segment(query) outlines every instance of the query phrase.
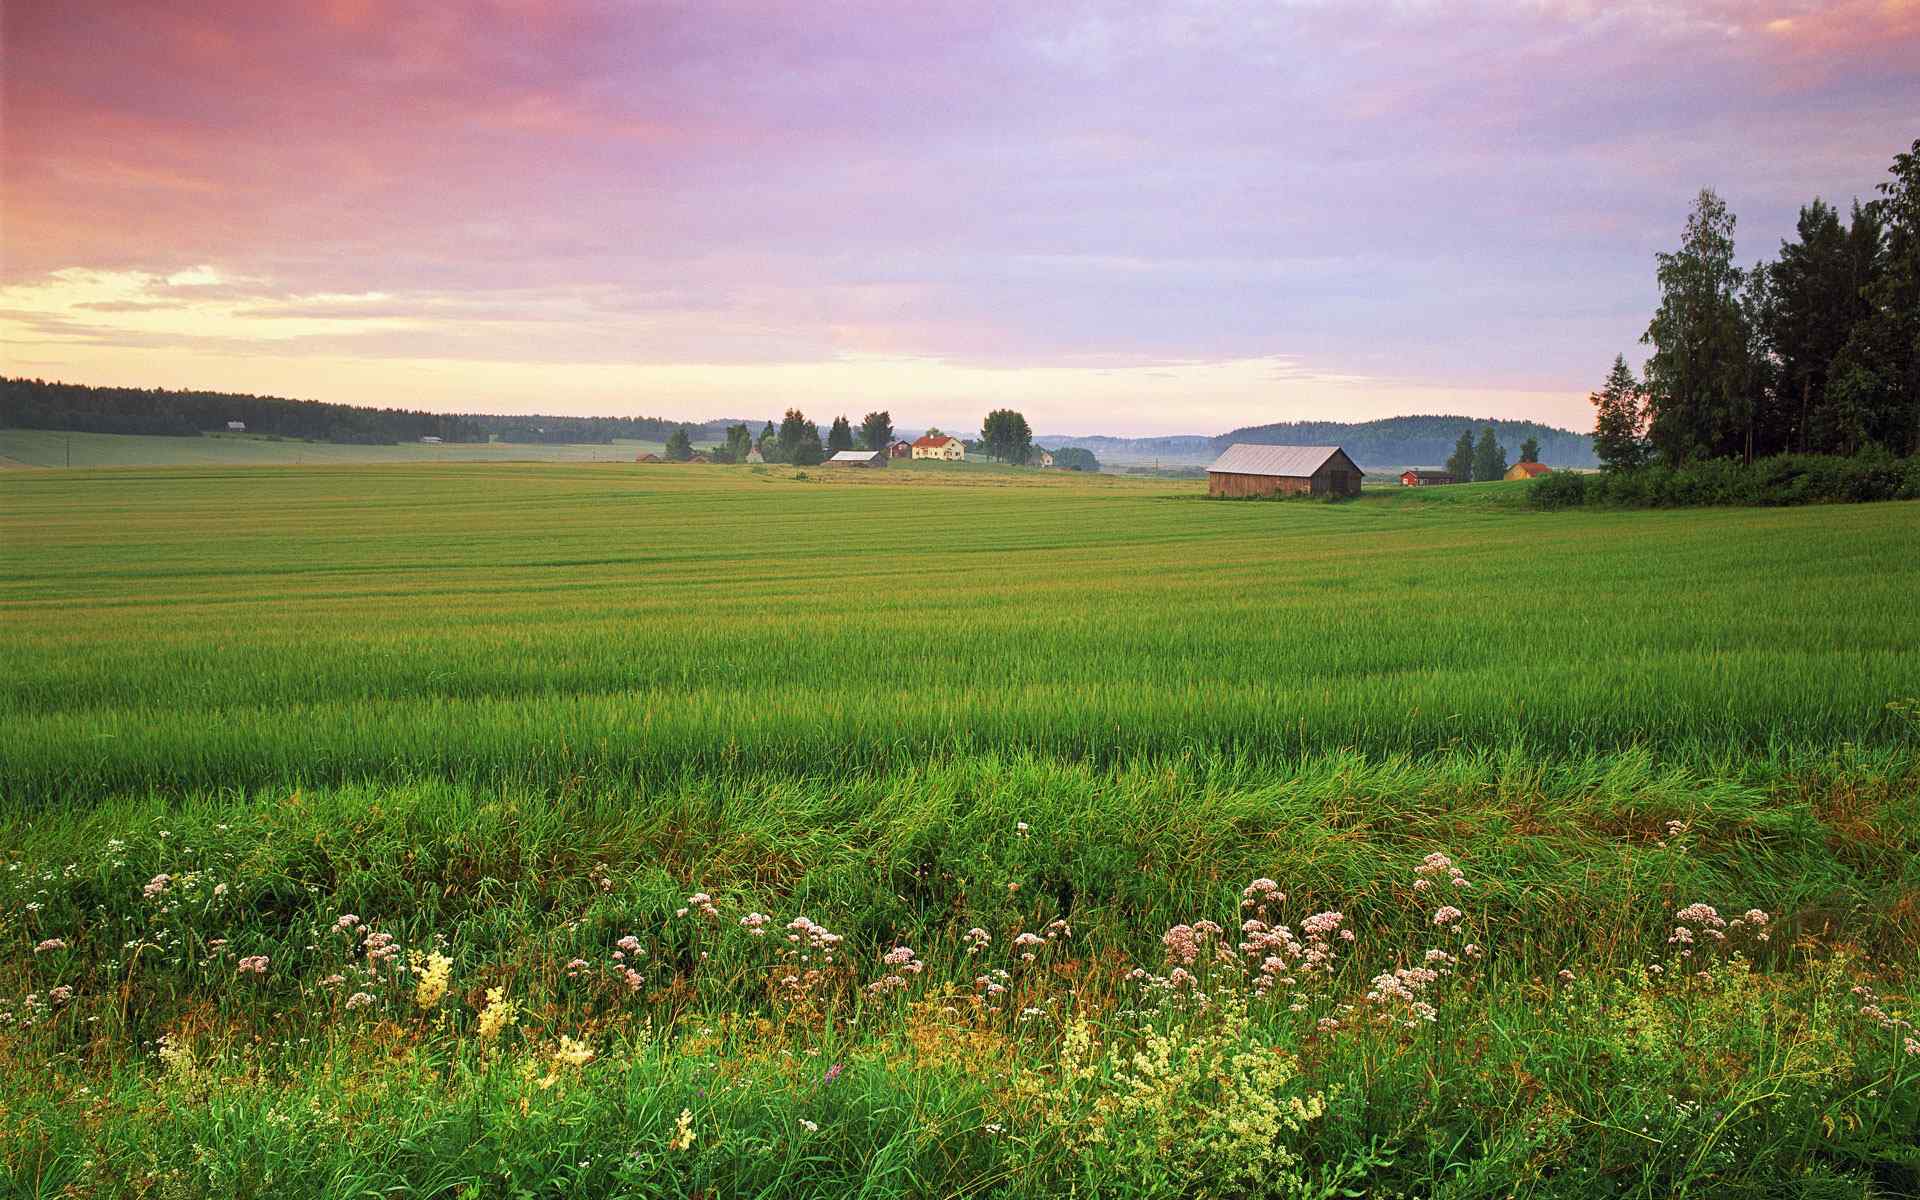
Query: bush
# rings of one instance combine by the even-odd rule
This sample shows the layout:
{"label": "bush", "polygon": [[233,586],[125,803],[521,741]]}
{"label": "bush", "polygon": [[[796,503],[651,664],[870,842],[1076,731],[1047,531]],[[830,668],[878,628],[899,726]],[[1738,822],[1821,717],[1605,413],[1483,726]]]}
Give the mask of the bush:
{"label": "bush", "polygon": [[1813,455],[1781,455],[1745,464],[1733,459],[1704,460],[1675,468],[1657,464],[1597,475],[1580,475],[1562,472],[1541,477],[1530,486],[1527,500],[1532,507],[1551,510],[1590,505],[1629,508],[1668,508],[1714,506],[1780,506],[1819,503],[1848,503],[1920,498],[1920,459],[1899,459],[1876,448],[1853,457]]}

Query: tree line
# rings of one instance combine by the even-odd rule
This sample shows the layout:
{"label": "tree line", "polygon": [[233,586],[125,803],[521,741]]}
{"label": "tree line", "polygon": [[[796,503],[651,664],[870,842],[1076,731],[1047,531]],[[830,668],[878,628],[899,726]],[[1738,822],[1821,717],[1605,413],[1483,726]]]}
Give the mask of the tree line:
{"label": "tree line", "polygon": [[[1484,426],[1477,441],[1470,429],[1461,431],[1451,456],[1446,460],[1445,469],[1458,482],[1479,482],[1503,479],[1509,469],[1506,447],[1497,441],[1494,427]],[[1538,437],[1530,436],[1521,444],[1519,462],[1539,462],[1541,457]]]}
{"label": "tree line", "polygon": [[1920,453],[1920,139],[1897,156],[1875,200],[1852,203],[1846,218],[1819,197],[1800,209],[1794,238],[1782,242],[1777,259],[1742,269],[1735,262],[1735,216],[1714,190],[1703,189],[1692,207],[1679,248],[1656,256],[1660,301],[1641,341],[1652,349],[1638,378],[1619,355],[1603,387],[1590,397],[1596,412],[1594,444],[1602,466],[1616,472],[1654,463],[1673,470],[1701,460],[1736,459],[1746,464],[1782,453],[1853,456],[1871,450],[1895,457]]}

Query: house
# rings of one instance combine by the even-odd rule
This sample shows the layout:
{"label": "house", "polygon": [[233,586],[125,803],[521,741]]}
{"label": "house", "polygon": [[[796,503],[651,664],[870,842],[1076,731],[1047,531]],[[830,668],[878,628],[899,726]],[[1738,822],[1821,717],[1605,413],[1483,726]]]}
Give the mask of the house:
{"label": "house", "polygon": [[228,432],[242,433],[246,431],[246,426],[243,421],[231,420],[226,423],[226,428]]}
{"label": "house", "polygon": [[641,452],[636,457],[635,462],[640,463],[658,463],[663,461],[660,455],[648,452]]}
{"label": "house", "polygon": [[1517,463],[1502,476],[1507,480],[1531,479],[1540,476],[1551,473],[1551,469],[1538,462],[1522,462]]}
{"label": "house", "polygon": [[965,447],[960,439],[945,435],[926,435],[916,440],[912,445],[912,457],[916,460],[928,459],[944,461],[963,461],[966,455]]}
{"label": "house", "polygon": [[756,445],[751,447],[747,453],[744,461],[749,464],[759,465],[764,464],[766,460],[760,448]]}
{"label": "house", "polygon": [[435,436],[424,436],[419,440],[424,444],[437,445],[442,444],[442,438]]}
{"label": "house", "polygon": [[904,440],[896,440],[888,448],[889,459],[909,459],[913,457],[913,444]]}
{"label": "house", "polygon": [[689,463],[708,464],[712,462],[711,456],[705,452],[694,452],[688,460]]}
{"label": "house", "polygon": [[1029,454],[1028,465],[1038,468],[1052,468],[1054,464],[1053,454],[1041,447],[1033,446]]}
{"label": "house", "polygon": [[844,450],[836,453],[826,460],[824,465],[839,467],[864,468],[885,468],[888,464],[888,456],[886,451],[856,450]]}
{"label": "house", "polygon": [[1246,497],[1277,495],[1354,496],[1360,493],[1363,472],[1343,450],[1336,446],[1302,446],[1239,443],[1232,445],[1206,469],[1211,496]]}
{"label": "house", "polygon": [[1400,479],[1403,486],[1431,486],[1457,483],[1456,477],[1450,472],[1439,470],[1408,469],[1401,474]]}

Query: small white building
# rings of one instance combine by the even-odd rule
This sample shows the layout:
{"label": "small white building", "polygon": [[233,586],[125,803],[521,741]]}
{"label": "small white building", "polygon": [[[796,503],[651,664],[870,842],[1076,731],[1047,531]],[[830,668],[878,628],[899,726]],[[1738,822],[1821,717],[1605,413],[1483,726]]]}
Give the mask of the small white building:
{"label": "small white building", "polygon": [[237,433],[246,431],[246,426],[244,422],[236,420],[231,420],[225,423],[227,431]]}
{"label": "small white building", "polygon": [[424,444],[430,444],[437,445],[442,443],[442,438],[435,436],[424,436],[419,440]]}

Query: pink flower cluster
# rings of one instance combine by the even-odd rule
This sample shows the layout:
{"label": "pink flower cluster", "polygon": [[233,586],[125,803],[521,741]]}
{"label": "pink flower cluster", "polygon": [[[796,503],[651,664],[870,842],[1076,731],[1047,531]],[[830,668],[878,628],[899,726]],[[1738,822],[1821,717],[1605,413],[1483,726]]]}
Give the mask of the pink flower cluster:
{"label": "pink flower cluster", "polygon": [[1680,947],[1680,958],[1691,958],[1696,944],[1727,943],[1730,938],[1745,933],[1757,942],[1768,942],[1770,917],[1765,911],[1755,908],[1729,922],[1712,906],[1701,903],[1694,903],[1678,910],[1675,915],[1678,923],[1672,931],[1667,943]]}
{"label": "pink flower cluster", "polygon": [[239,974],[252,974],[258,976],[264,976],[267,972],[269,964],[269,957],[265,955],[254,955],[241,958],[236,966]]}
{"label": "pink flower cluster", "polygon": [[904,991],[909,985],[909,977],[924,972],[924,965],[910,947],[898,946],[883,956],[882,963],[889,971],[879,979],[869,984],[867,990],[873,995],[884,995],[891,992]]}
{"label": "pink flower cluster", "polygon": [[767,932],[770,919],[764,914],[757,912],[751,912],[740,919],[739,923],[749,935],[757,938],[764,937]]}
{"label": "pink flower cluster", "polygon": [[991,937],[985,929],[978,927],[972,927],[963,936],[963,941],[968,954],[973,955],[987,948],[991,942]]}
{"label": "pink flower cluster", "polygon": [[35,947],[34,954],[41,954],[68,948],[68,944],[63,938],[56,937],[46,939],[38,943]]}
{"label": "pink flower cluster", "polygon": [[708,920],[717,920],[720,916],[711,896],[703,892],[699,892],[687,897],[686,906],[676,910],[676,917],[686,917],[691,910]]}
{"label": "pink flower cluster", "polygon": [[148,899],[157,899],[166,893],[172,880],[171,876],[165,873],[154,876],[142,889],[143,896]]}

